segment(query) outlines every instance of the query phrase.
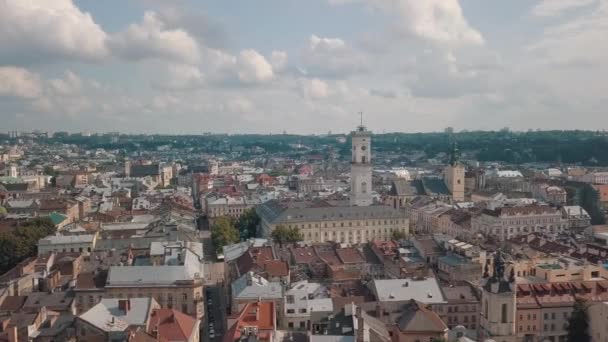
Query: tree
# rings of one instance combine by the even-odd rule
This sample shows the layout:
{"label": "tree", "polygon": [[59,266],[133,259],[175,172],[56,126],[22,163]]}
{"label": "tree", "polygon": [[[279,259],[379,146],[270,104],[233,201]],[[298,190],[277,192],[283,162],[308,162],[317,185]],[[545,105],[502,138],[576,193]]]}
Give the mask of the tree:
{"label": "tree", "polygon": [[407,237],[406,233],[400,230],[393,230],[391,235],[391,239],[395,241],[398,241],[406,239]]}
{"label": "tree", "polygon": [[599,206],[599,195],[597,191],[589,184],[584,184],[580,190],[580,206],[584,208],[587,211],[591,218],[591,224],[596,225],[604,224],[605,220],[603,215]]}
{"label": "tree", "polygon": [[279,242],[280,246],[282,247],[284,243],[294,243],[303,240],[303,236],[297,227],[289,228],[283,225],[279,225],[272,231],[271,236],[275,241]]}
{"label": "tree", "polygon": [[0,208],[0,217],[2,217],[6,215],[7,213],[7,212],[6,208],[2,207],[1,205]]}
{"label": "tree", "polygon": [[237,221],[235,225],[239,231],[242,239],[248,239],[256,236],[257,227],[260,223],[260,219],[256,212],[254,208],[252,208],[245,211],[240,217]]}
{"label": "tree", "polygon": [[211,236],[212,240],[217,252],[221,251],[224,246],[231,244],[236,243],[240,241],[239,231],[235,227],[233,221],[230,217],[223,216],[216,218],[211,228]]}
{"label": "tree", "polygon": [[27,222],[13,231],[0,233],[0,275],[15,267],[20,262],[29,257],[37,255],[37,244],[40,239],[55,233],[55,225],[47,218],[37,218]]}
{"label": "tree", "polygon": [[568,321],[567,332],[567,342],[591,342],[591,337],[588,332],[589,325],[588,308],[584,300],[579,298],[577,298],[575,302],[573,311]]}

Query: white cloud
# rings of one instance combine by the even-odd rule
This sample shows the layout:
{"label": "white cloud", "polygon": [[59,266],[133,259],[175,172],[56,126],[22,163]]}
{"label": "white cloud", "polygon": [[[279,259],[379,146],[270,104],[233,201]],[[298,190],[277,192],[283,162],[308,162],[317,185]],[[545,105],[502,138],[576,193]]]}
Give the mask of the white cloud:
{"label": "white cloud", "polygon": [[0,5],[0,47],[0,60],[9,63],[47,62],[51,60],[77,59],[82,60],[97,60],[107,55],[106,40],[106,34],[100,26],[96,24],[89,13],[84,13],[77,8],[71,0],[33,1],[15,0],[1,0]]}
{"label": "white cloud", "polygon": [[261,83],[269,81],[274,78],[274,74],[272,66],[266,59],[266,58],[254,50],[244,50],[240,52],[238,59],[238,77],[241,82],[248,83]]}
{"label": "white cloud", "polygon": [[[485,42],[482,34],[471,26],[466,19],[460,5],[459,0],[366,0],[366,2],[391,14],[397,14],[400,20],[395,24],[406,33],[425,40],[440,44],[459,45],[481,45]],[[338,5],[353,2],[357,0],[329,0],[329,4]]]}
{"label": "white cloud", "polygon": [[351,47],[344,40],[337,38],[328,38],[312,35],[309,40],[308,45],[302,55],[302,59],[306,72],[319,77],[340,78],[345,78],[354,74],[368,70],[368,61],[362,54]]}
{"label": "white cloud", "polygon": [[532,10],[532,14],[536,16],[544,17],[553,16],[557,16],[561,15],[570,10],[571,10],[597,3],[597,0],[543,0],[535,6]]}
{"label": "white cloud", "polygon": [[166,59],[180,62],[193,64],[200,61],[200,51],[199,46],[195,39],[187,32],[181,29],[167,29],[165,24],[155,12],[148,11],[144,15],[143,21],[138,24],[132,24],[124,31],[112,36],[109,42],[110,46],[115,53],[122,58],[138,60],[150,58]]}
{"label": "white cloud", "polygon": [[161,83],[155,83],[154,85],[161,89],[170,90],[189,90],[201,87],[205,84],[205,79],[203,74],[199,68],[195,66],[187,64],[167,64],[166,80]]}
{"label": "white cloud", "polygon": [[8,66],[9,67],[0,67],[0,96],[6,96],[26,98],[35,98],[41,95],[42,89],[42,83],[40,76],[25,69],[21,68]]}
{"label": "white cloud", "polygon": [[480,45],[485,42],[480,32],[471,27],[464,16],[462,9],[458,0],[427,0],[423,1],[415,0],[393,0],[394,7],[402,16],[404,20],[403,24],[407,31],[418,37],[434,42],[455,45],[469,44],[472,45]]}
{"label": "white cloud", "polygon": [[66,96],[73,95],[79,93],[82,89],[83,83],[79,76],[71,71],[67,71],[64,79],[53,79],[49,81],[49,85],[52,91],[57,94]]}
{"label": "white cloud", "polygon": [[329,87],[326,82],[316,78],[311,79],[302,79],[298,80],[298,84],[299,90],[302,96],[307,99],[320,99],[327,98],[330,94]]}
{"label": "white cloud", "polygon": [[275,72],[280,72],[284,70],[287,65],[288,60],[288,56],[286,52],[282,51],[273,51],[271,55],[271,64]]}
{"label": "white cloud", "polygon": [[547,28],[542,35],[541,39],[528,47],[528,51],[532,52],[536,58],[557,66],[579,66],[606,65],[606,61],[608,57],[608,48],[598,42],[603,41],[608,34],[608,2],[603,2],[593,11],[587,14],[578,16],[567,21]]}
{"label": "white cloud", "polygon": [[245,98],[241,97],[231,98],[226,104],[224,108],[230,112],[235,113],[247,113],[253,110],[254,106],[252,102]]}

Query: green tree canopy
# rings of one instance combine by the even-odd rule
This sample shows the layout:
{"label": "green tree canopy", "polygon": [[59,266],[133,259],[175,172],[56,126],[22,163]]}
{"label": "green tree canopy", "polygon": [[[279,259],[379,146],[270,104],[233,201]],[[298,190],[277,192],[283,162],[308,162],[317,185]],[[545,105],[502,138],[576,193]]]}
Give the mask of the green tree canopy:
{"label": "green tree canopy", "polygon": [[221,251],[224,246],[231,244],[236,243],[240,241],[239,231],[235,228],[233,220],[229,217],[223,216],[215,219],[215,220],[211,228],[211,236],[212,240],[217,252]]}
{"label": "green tree canopy", "polygon": [[0,207],[0,217],[4,216],[8,213],[7,212],[6,208],[5,208],[1,206]]}
{"label": "green tree canopy", "polygon": [[237,221],[235,225],[239,231],[242,239],[248,239],[256,236],[257,227],[260,223],[260,219],[256,212],[254,208],[252,208],[245,211],[240,217]]}
{"label": "green tree canopy", "polygon": [[294,243],[303,240],[303,236],[297,227],[289,228],[283,225],[279,225],[272,231],[271,236],[274,240],[278,242],[281,246],[285,243]]}
{"label": "green tree canopy", "polygon": [[577,298],[575,302],[573,311],[568,321],[567,332],[567,342],[591,342],[591,337],[588,332],[589,326],[589,319],[588,315],[587,306],[583,299]]}
{"label": "green tree canopy", "polygon": [[37,218],[27,222],[13,231],[0,233],[0,275],[13,268],[20,262],[29,257],[37,255],[37,246],[38,240],[47,236],[55,233],[55,227],[49,218]]}
{"label": "green tree canopy", "polygon": [[397,241],[406,239],[407,237],[406,233],[400,230],[393,230],[391,235],[391,239]]}

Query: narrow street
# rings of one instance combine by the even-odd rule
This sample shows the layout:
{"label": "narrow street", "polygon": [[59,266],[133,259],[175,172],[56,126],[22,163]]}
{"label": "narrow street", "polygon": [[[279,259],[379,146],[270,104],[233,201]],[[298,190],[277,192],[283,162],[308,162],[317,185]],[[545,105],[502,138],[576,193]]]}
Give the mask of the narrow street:
{"label": "narrow street", "polygon": [[[220,342],[227,329],[226,324],[226,304],[225,302],[226,298],[222,286],[218,284],[213,286],[208,286],[206,290],[206,300],[205,304],[206,312],[205,320],[201,326],[201,341],[208,342]],[[214,336],[212,339],[210,336],[211,327],[213,327]]]}

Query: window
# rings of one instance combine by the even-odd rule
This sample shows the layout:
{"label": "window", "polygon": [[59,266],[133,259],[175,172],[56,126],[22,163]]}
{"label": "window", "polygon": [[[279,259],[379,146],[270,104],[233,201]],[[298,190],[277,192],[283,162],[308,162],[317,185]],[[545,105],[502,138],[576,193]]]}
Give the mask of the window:
{"label": "window", "polygon": [[507,323],[507,304],[502,304],[501,317],[501,322],[503,323]]}
{"label": "window", "polygon": [[287,313],[290,314],[294,314],[295,312],[295,310],[293,309],[287,309]]}
{"label": "window", "polygon": [[288,326],[289,328],[293,328],[294,327],[294,323],[292,322],[288,322]]}
{"label": "window", "polygon": [[300,321],[300,325],[299,323],[300,328],[305,328],[305,322],[304,321]]}
{"label": "window", "polygon": [[299,308],[299,313],[306,313],[307,311],[307,309],[305,308],[301,308],[300,310]]}
{"label": "window", "polygon": [[188,312],[188,305],[184,303],[183,302],[181,309],[182,312],[187,314]]}
{"label": "window", "polygon": [[361,192],[365,194],[367,193],[367,184],[366,182],[362,182],[361,185]]}
{"label": "window", "polygon": [[187,301],[188,300],[188,296],[187,293],[183,293],[182,295],[182,299],[183,301]]}

